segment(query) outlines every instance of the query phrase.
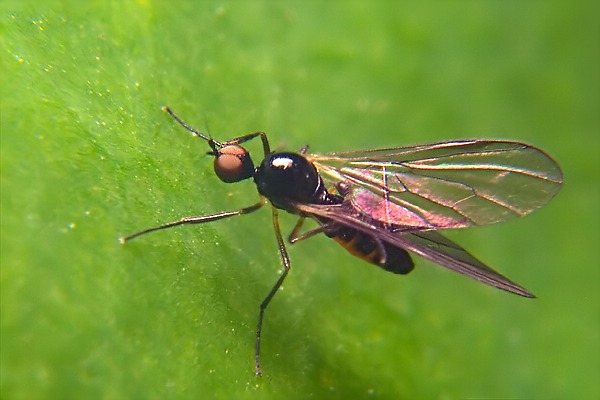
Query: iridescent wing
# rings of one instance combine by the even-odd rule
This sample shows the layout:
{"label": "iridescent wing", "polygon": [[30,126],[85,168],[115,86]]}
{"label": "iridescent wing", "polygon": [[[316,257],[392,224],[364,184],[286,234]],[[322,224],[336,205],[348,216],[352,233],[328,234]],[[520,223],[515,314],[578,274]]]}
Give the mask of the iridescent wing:
{"label": "iridescent wing", "polygon": [[386,224],[402,226],[412,230],[422,230],[465,227],[495,223],[528,214],[546,204],[559,190],[562,183],[562,173],[556,162],[540,149],[523,143],[507,141],[477,140],[463,140],[406,147],[306,155],[322,174],[323,178],[331,183],[344,182],[350,186],[349,199],[356,210]]}
{"label": "iridescent wing", "polygon": [[356,212],[349,203],[333,205],[295,204],[295,208],[307,216],[326,218],[335,222],[364,232],[380,240],[412,252],[424,258],[457,272],[477,280],[481,282],[524,297],[535,297],[532,293],[492,269],[477,259],[460,246],[434,231],[409,231],[389,229],[383,229],[379,226],[369,222],[365,216]]}

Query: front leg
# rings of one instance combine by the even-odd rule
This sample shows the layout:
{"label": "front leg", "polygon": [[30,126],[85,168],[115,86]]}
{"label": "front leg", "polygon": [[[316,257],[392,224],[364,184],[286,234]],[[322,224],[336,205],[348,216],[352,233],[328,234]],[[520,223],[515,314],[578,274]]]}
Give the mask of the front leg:
{"label": "front leg", "polygon": [[156,227],[145,229],[125,237],[121,237],[120,241],[122,244],[137,237],[154,231],[161,230],[184,224],[197,224],[210,222],[239,215],[247,214],[255,211],[261,208],[266,203],[266,199],[261,198],[259,202],[251,206],[234,211],[222,212],[210,215],[185,217],[179,220],[164,224]]}

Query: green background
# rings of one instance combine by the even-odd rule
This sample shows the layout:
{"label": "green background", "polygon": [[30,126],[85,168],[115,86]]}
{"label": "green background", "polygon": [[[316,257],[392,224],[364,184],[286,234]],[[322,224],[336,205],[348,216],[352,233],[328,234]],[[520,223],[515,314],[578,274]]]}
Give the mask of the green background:
{"label": "green background", "polygon": [[[520,1],[396,2],[310,1],[168,2],[4,2],[0,3],[1,77],[1,397],[7,399],[78,398],[342,398],[437,399],[474,398],[591,399],[600,397],[600,272],[597,253],[599,238],[599,7],[597,2]],[[252,181],[227,186],[214,177],[206,145],[187,134],[160,110],[167,103],[192,125],[222,140],[261,129],[269,134],[273,147],[296,149],[307,143],[314,152],[393,146],[469,137],[518,139],[543,147],[562,165],[565,187],[548,207],[524,220],[449,234],[474,254],[540,296],[534,301],[507,294],[420,260],[411,276],[397,278],[355,259],[324,236],[291,247],[293,270],[267,313],[263,341],[263,380],[254,377],[253,344],[258,305],[275,280],[280,269],[268,210],[227,221],[154,233],[121,247],[118,237],[162,222],[250,205],[256,198]],[[282,217],[284,233],[292,229],[294,217]],[[258,157],[260,145],[248,146]]]}

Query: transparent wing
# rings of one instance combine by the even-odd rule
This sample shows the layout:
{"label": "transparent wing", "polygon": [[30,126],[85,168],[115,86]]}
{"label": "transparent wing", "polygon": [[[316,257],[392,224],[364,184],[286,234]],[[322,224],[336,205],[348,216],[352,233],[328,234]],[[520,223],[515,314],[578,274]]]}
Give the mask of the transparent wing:
{"label": "transparent wing", "polygon": [[556,162],[540,149],[520,142],[480,140],[465,140],[395,148],[305,155],[314,164],[325,179],[332,183],[345,182],[350,186],[349,198],[355,208],[362,213],[385,223],[423,229],[459,228],[480,225],[490,224],[525,215],[546,204],[559,190],[562,183],[562,173]]}
{"label": "transparent wing", "polygon": [[319,220],[315,216],[329,219],[341,224],[364,232],[392,245],[405,249],[433,262],[486,284],[516,294],[526,297],[535,297],[532,293],[484,264],[460,246],[434,231],[408,231],[394,230],[393,226],[388,230],[370,223],[347,204],[328,205],[298,204],[294,206],[304,214]]}

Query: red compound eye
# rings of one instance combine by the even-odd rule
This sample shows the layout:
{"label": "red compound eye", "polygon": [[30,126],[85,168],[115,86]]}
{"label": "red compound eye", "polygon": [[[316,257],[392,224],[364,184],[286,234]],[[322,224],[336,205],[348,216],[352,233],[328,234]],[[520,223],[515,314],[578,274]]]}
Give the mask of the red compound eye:
{"label": "red compound eye", "polygon": [[247,150],[240,146],[236,145],[227,145],[218,150],[214,163],[214,170],[216,174],[223,182],[230,183],[237,182],[251,177],[254,172],[254,166]]}

